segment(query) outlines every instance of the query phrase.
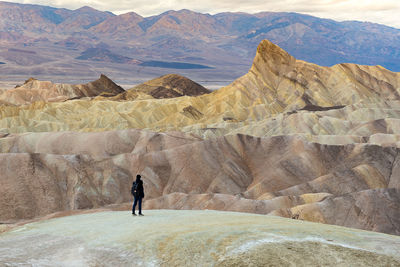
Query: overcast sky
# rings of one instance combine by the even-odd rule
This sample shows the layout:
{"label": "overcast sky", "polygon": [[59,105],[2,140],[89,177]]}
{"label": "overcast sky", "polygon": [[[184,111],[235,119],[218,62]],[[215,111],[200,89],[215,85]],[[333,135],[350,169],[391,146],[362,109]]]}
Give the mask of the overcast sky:
{"label": "overcast sky", "polygon": [[325,18],[329,18],[341,21],[346,20],[352,20],[369,21],[389,25],[400,29],[400,0],[279,0],[192,0],[121,0],[16,0],[11,2],[30,4],[38,4],[75,9],[85,5],[104,11],[110,11],[116,14],[120,14],[133,11],[143,16],[149,16],[159,14],[167,10],[172,10],[188,9],[199,12],[213,14],[228,11],[241,11],[251,13],[255,13],[263,11],[274,11],[297,12]]}

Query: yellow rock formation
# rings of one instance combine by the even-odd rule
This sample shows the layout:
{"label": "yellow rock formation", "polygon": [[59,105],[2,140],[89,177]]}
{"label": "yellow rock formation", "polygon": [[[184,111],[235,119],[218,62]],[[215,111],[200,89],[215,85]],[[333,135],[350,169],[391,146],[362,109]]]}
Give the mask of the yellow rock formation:
{"label": "yellow rock formation", "polygon": [[[342,64],[331,67],[323,67],[295,59],[286,52],[267,40],[261,42],[249,73],[238,79],[228,86],[209,94],[193,97],[186,96],[168,99],[144,99],[135,95],[135,101],[115,101],[105,98],[99,98],[95,101],[88,99],[70,101],[59,103],[37,103],[21,108],[0,106],[0,129],[12,133],[24,132],[63,131],[98,131],[133,128],[149,129],[157,131],[178,130],[197,133],[206,137],[227,134],[233,131],[261,136],[291,133],[283,128],[271,132],[273,125],[282,122],[298,132],[314,135],[328,134],[351,135],[353,121],[364,121],[364,117],[370,118],[387,118],[388,114],[394,119],[398,119],[400,115],[397,111],[400,87],[400,74],[391,72],[379,66],[362,66],[351,64]],[[358,122],[359,130],[354,136],[374,134]],[[326,112],[320,116],[314,111]],[[346,109],[340,108],[347,105],[352,105]],[[296,111],[298,116],[289,116]],[[345,121],[342,117],[350,117]],[[389,105],[389,110],[383,107]]]}

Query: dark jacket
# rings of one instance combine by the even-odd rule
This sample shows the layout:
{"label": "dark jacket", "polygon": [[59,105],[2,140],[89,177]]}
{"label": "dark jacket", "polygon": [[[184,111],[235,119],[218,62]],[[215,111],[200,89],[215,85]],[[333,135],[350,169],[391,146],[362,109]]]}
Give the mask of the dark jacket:
{"label": "dark jacket", "polygon": [[134,182],[133,183],[132,187],[134,187],[135,183],[138,183],[137,192],[138,192],[138,196],[142,198],[144,198],[144,192],[143,181],[139,179],[138,179]]}

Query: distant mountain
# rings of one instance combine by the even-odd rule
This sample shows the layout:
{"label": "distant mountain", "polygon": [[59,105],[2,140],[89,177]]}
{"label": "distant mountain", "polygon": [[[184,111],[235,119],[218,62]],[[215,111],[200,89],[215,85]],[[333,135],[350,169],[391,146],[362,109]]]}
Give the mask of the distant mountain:
{"label": "distant mountain", "polygon": [[138,61],[135,61],[134,59],[116,54],[107,49],[101,48],[90,48],[82,52],[80,56],[75,59],[84,60],[101,61],[103,62],[122,63],[126,63],[128,64],[133,63],[137,64],[142,62]]}
{"label": "distant mountain", "polygon": [[38,34],[49,33],[72,33],[90,28],[100,23],[109,17],[116,16],[109,12],[102,12],[89,7],[85,7],[75,10],[62,9],[45,6],[26,4],[20,4],[5,2],[0,2],[0,27],[1,31],[23,33],[34,33]]}
{"label": "distant mountain", "polygon": [[[89,7],[72,10],[36,5],[31,5],[0,2],[0,42],[4,50],[0,50],[0,61],[11,61],[10,67],[3,75],[41,75],[96,76],[103,72],[117,72],[121,78],[143,76],[153,77],[165,74],[163,68],[173,68],[180,71],[183,75],[200,80],[231,80],[246,73],[255,54],[254,51],[261,40],[268,39],[281,47],[297,58],[303,60],[325,66],[330,66],[341,63],[354,63],[366,65],[380,65],[393,71],[400,71],[400,29],[373,23],[352,21],[339,22],[296,13],[263,12],[255,14],[225,12],[214,15],[198,13],[189,10],[169,11],[151,17],[143,17],[133,12],[120,15],[99,11]],[[26,47],[37,52],[38,58],[26,60],[15,55],[7,53],[8,48],[24,49]],[[118,65],[94,65],[88,70],[86,63],[82,59],[100,62],[112,62]],[[130,59],[146,63],[133,66]],[[112,51],[112,55],[105,50]],[[206,68],[213,65],[213,69]]]}
{"label": "distant mountain", "polygon": [[143,31],[139,24],[144,18],[133,12],[128,13],[117,16],[114,16],[91,28],[91,32],[98,34],[106,34],[115,38],[123,40],[126,39],[130,39],[132,35],[138,35],[143,34]]}

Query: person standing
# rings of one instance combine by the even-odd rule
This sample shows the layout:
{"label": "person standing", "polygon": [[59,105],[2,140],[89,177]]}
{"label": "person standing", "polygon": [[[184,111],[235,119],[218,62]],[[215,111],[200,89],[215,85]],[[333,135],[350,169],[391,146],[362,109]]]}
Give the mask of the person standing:
{"label": "person standing", "polygon": [[132,215],[135,216],[136,216],[135,211],[136,206],[138,203],[139,216],[144,216],[142,213],[142,200],[144,197],[144,191],[143,182],[141,179],[141,175],[138,174],[136,177],[136,181],[134,181],[132,185],[131,192],[134,197],[134,202],[132,208]]}

